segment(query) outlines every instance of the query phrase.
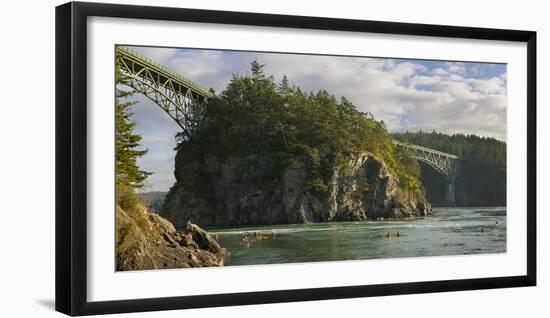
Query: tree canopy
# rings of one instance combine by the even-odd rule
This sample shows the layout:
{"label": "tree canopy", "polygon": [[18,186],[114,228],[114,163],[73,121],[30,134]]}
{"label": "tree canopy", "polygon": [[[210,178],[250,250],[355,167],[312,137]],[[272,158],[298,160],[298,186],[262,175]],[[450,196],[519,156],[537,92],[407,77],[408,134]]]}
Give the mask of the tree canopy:
{"label": "tree canopy", "polygon": [[[395,148],[391,141],[391,137],[383,123],[357,110],[354,104],[344,97],[337,98],[325,90],[307,93],[296,86],[292,86],[286,76],[279,82],[264,73],[262,64],[254,60],[251,64],[251,75],[234,75],[224,90],[209,100],[203,121],[191,138],[182,140],[177,148],[183,149],[187,158],[198,162],[209,156],[228,158],[235,156],[260,156],[268,159],[273,181],[277,181],[288,166],[295,164],[300,157],[307,157],[312,167],[307,183],[311,189],[322,192],[327,190],[327,184],[331,175],[330,167],[336,166],[345,170],[351,157],[368,151],[383,159],[392,173],[398,176],[402,186],[412,195],[423,196],[423,189],[419,180],[420,172],[417,161]],[[189,177],[199,192],[200,175]]]}

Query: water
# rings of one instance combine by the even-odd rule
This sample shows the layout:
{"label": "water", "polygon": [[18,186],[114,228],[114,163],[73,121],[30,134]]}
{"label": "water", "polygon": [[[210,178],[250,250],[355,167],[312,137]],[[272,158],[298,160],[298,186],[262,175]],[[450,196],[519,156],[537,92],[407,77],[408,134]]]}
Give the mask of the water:
{"label": "water", "polygon": [[[491,207],[489,208],[434,208],[432,216],[409,220],[345,222],[307,224],[299,224],[230,228],[208,228],[210,234],[217,235],[221,245],[232,253],[225,261],[226,266],[237,265],[268,264],[323,261],[376,259],[381,258],[412,257],[493,253],[506,253],[506,207]],[[248,246],[242,239],[245,232],[259,232],[270,237],[263,240],[254,241]],[[399,237],[386,237],[387,232],[395,234],[399,232]]]}

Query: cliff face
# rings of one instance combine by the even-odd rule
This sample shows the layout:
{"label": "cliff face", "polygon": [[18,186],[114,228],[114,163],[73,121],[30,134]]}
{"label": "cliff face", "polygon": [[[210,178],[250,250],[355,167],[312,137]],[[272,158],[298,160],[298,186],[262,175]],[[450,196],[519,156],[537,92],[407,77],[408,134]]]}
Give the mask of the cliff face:
{"label": "cliff face", "polygon": [[188,223],[185,232],[177,232],[170,222],[156,214],[149,213],[143,206],[139,205],[131,210],[125,211],[117,205],[116,214],[116,271],[142,270],[151,269],[222,266],[228,252],[217,243],[215,239],[197,225]]}
{"label": "cliff face", "polygon": [[[384,218],[395,218],[426,215],[430,213],[430,205],[426,201],[408,197],[400,188],[397,180],[390,172],[384,162],[372,154],[366,153],[350,160],[347,170],[333,168],[327,190],[322,192],[311,190],[306,181],[312,166],[305,159],[298,162],[294,167],[286,169],[281,178],[273,179],[262,158],[236,158],[222,162],[208,158],[200,167],[195,163],[187,164],[179,152],[176,159],[176,182],[166,197],[161,214],[177,226],[185,225],[189,220],[204,225],[232,225],[300,223],[336,221],[349,221]],[[197,191],[191,191],[181,181],[200,170],[201,181],[207,186],[203,188],[203,195],[197,195]]]}

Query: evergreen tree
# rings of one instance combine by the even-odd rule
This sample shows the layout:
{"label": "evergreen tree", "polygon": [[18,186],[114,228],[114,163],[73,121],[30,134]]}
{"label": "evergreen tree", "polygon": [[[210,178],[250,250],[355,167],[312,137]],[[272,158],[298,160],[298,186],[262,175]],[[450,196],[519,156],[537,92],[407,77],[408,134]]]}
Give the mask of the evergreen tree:
{"label": "evergreen tree", "polygon": [[264,74],[262,69],[265,65],[266,64],[261,64],[256,60],[254,60],[251,64],[251,71],[253,78],[257,79],[260,78],[264,78]]}
{"label": "evergreen tree", "polygon": [[[132,114],[131,109],[135,102],[121,102],[121,100],[133,94],[133,92],[123,90],[118,87],[116,88],[115,111],[115,152],[116,162],[115,166],[116,182],[117,187],[123,187],[128,190],[131,190],[142,187],[145,180],[151,173],[140,170],[136,160],[147,153],[147,150],[138,150],[142,137],[134,132],[135,124],[131,119]],[[122,84],[119,70],[117,67],[116,79],[117,84]]]}

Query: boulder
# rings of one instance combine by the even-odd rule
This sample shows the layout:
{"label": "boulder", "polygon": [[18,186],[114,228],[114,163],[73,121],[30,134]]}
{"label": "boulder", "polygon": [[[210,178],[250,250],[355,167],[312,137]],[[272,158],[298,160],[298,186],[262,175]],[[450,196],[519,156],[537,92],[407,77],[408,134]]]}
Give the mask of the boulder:
{"label": "boulder", "polygon": [[197,225],[189,223],[187,233],[177,232],[172,223],[156,214],[149,213],[146,208],[139,204],[127,212],[117,205],[116,214],[116,271],[124,271],[154,269],[223,266],[225,256],[230,254],[219,245],[215,239]]}

